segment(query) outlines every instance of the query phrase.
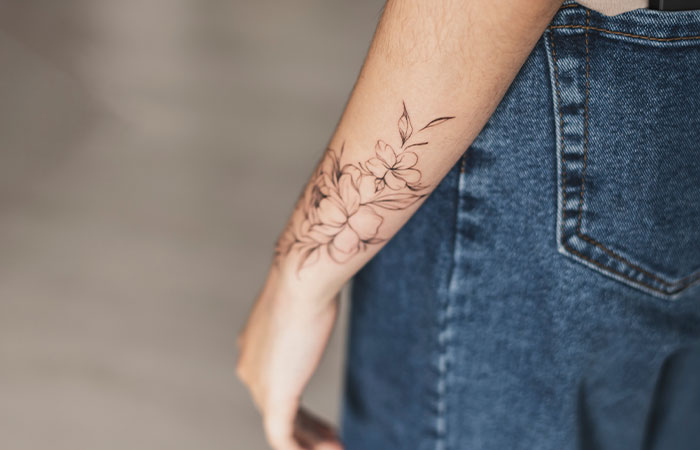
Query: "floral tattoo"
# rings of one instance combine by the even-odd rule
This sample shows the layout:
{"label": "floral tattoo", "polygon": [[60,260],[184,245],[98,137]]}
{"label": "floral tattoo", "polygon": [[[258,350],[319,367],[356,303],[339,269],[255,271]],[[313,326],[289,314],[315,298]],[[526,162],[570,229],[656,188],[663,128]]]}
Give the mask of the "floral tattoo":
{"label": "floral tattoo", "polygon": [[430,143],[419,138],[422,131],[441,124],[455,117],[438,117],[415,132],[404,102],[403,112],[398,121],[400,145],[397,150],[383,140],[378,140],[375,146],[375,156],[366,161],[353,164],[342,164],[344,144],[339,151],[328,148],[296,206],[302,212],[295,215],[277,243],[275,252],[276,260],[293,252],[299,252],[300,260],[297,271],[319,260],[321,253],[326,254],[336,263],[344,263],[368,246],[381,243],[387,240],[379,235],[385,211],[405,209],[426,196],[429,187],[421,183],[422,174],[416,167],[419,158],[417,151]]}

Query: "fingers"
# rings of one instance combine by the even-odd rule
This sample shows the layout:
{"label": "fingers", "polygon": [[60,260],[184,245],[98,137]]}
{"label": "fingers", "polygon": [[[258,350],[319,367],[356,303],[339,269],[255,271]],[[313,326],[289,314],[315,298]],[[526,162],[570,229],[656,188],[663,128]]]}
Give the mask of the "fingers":
{"label": "fingers", "polygon": [[335,431],[331,425],[306,410],[301,408],[297,414],[294,424],[294,436],[298,442],[302,444],[303,448],[314,450],[342,450],[343,447],[339,440]]}
{"label": "fingers", "polygon": [[266,408],[263,412],[263,421],[265,434],[269,444],[275,450],[306,450],[295,438],[294,433],[294,422],[298,407],[298,403],[277,402],[272,408]]}
{"label": "fingers", "polygon": [[295,406],[293,411],[288,408],[281,409],[279,407],[265,415],[264,420],[265,434],[272,449],[277,450],[343,450],[343,447],[335,431],[331,425],[302,408],[297,411]]}

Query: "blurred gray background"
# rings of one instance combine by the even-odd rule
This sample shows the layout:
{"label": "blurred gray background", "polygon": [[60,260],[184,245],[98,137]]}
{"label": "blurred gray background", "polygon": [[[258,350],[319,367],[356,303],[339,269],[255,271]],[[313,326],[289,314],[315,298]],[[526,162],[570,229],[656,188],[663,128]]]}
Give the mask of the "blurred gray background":
{"label": "blurred gray background", "polygon": [[[266,449],[257,413],[234,375],[235,339],[265,274],[274,241],[304,181],[329,138],[360,67],[383,2],[376,0],[230,1],[222,0],[0,0],[0,446],[3,450],[212,449]],[[338,418],[344,331],[341,326],[307,395],[308,404],[329,418]]]}

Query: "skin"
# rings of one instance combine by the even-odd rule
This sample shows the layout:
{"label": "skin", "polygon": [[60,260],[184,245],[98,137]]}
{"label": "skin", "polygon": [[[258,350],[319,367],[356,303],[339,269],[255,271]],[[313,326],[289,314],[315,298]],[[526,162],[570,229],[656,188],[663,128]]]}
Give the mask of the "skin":
{"label": "skin", "polygon": [[[339,290],[405,223],[478,135],[561,4],[561,0],[389,0],[386,5],[364,65],[342,117],[329,145],[331,149],[342,149],[341,165],[370,165],[368,172],[380,177],[384,171],[377,160],[378,151],[393,158],[382,145],[400,148],[405,122],[398,121],[406,104],[414,130],[439,117],[454,118],[420,132],[431,144],[413,150],[419,157],[413,168],[419,170],[424,194],[409,205],[391,211],[371,206],[381,220],[370,214],[353,218],[355,228],[376,234],[375,239],[352,249],[353,254],[340,258],[321,241],[318,255],[309,259],[296,247],[284,248],[278,254],[239,338],[238,376],[250,391],[255,404],[262,415],[265,433],[271,447],[276,450],[343,449],[332,426],[301,407],[301,396],[324,351],[337,316]],[[290,219],[288,230],[296,228],[310,215],[326,222],[335,210],[312,213],[303,195]],[[378,182],[379,187],[399,189],[399,182],[387,179],[388,183]],[[320,182],[312,177],[304,192],[309,193]],[[330,230],[345,230],[344,236],[354,237],[343,224]],[[349,195],[343,195],[336,203],[348,202]]]}

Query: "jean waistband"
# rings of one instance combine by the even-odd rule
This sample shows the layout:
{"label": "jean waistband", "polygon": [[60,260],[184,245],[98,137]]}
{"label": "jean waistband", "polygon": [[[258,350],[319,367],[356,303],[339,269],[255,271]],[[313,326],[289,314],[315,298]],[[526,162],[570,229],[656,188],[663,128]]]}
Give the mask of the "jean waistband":
{"label": "jean waistband", "polygon": [[566,0],[553,19],[550,27],[556,29],[591,29],[621,37],[644,38],[661,41],[670,41],[685,42],[700,41],[700,10],[672,11],[661,11],[645,8],[632,10],[615,16],[608,16],[589,9],[571,0]]}

